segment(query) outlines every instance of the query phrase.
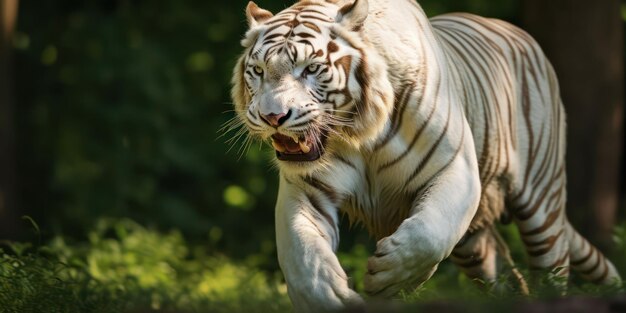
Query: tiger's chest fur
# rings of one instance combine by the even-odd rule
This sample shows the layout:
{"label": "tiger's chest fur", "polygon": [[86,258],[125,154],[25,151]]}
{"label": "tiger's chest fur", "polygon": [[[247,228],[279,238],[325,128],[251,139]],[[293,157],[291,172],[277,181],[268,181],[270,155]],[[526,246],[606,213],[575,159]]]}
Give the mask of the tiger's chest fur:
{"label": "tiger's chest fur", "polygon": [[[339,194],[341,212],[347,215],[351,223],[357,222],[363,224],[375,238],[380,239],[393,233],[401,223],[417,209],[421,197],[428,193],[428,189],[441,171],[455,158],[458,151],[454,147],[439,140],[442,129],[434,122],[431,126],[420,113],[406,119],[420,127],[408,127],[398,130],[394,138],[387,140],[382,139],[372,145],[358,150],[345,147],[335,154],[336,161],[325,174],[319,176],[334,190]],[[387,130],[393,132],[394,124],[390,121]]]}
{"label": "tiger's chest fur", "polygon": [[351,224],[355,222],[363,224],[374,237],[378,239],[390,235],[409,214],[417,192],[408,189],[392,172],[379,173],[380,162],[376,162],[370,155],[353,156],[350,162],[354,167],[349,170],[353,174],[352,192],[347,191],[340,210],[348,216]]}

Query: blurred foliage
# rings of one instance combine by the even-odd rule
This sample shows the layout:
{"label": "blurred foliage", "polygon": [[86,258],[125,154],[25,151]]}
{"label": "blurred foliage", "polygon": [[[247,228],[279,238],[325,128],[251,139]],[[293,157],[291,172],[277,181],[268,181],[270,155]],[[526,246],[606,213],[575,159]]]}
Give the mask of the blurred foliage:
{"label": "blurred foliage", "polygon": [[258,250],[264,238],[272,240],[273,196],[276,192],[276,175],[265,158],[266,152],[253,149],[239,160],[236,153],[226,153],[225,138],[217,139],[218,129],[230,116],[229,84],[232,66],[240,50],[238,40],[244,29],[242,11],[247,1],[220,2],[140,1],[25,1],[21,4],[16,45],[17,52],[19,138],[21,185],[21,202],[26,212],[45,225],[53,225],[55,232],[82,235],[101,216],[127,217],[166,228],[176,228],[203,241],[208,235],[220,247],[232,247],[245,253]]}
{"label": "blurred foliage", "polygon": [[[70,242],[65,237],[57,236],[44,245],[34,245],[30,243],[5,243],[0,253],[0,312],[243,312],[288,312],[291,307],[286,292],[286,287],[279,274],[259,269],[258,256],[252,255],[243,260],[235,261],[212,249],[187,242],[179,231],[160,232],[126,219],[118,220],[101,219],[97,222],[93,230],[88,232],[88,242]],[[498,312],[511,307],[511,303],[555,298],[559,296],[551,284],[552,277],[546,274],[529,298],[520,297],[506,270],[502,271],[498,287],[479,288],[456,269],[451,262],[442,262],[436,274],[417,290],[402,292],[393,302],[382,302],[377,299],[369,299],[372,312],[389,312],[390,307],[399,311],[414,312],[423,305],[441,302],[463,307],[457,312]],[[362,281],[368,254],[363,246],[356,245],[351,252],[339,254],[342,264],[355,284],[356,290],[362,292]],[[569,294],[611,297],[625,293],[623,289],[584,284],[570,285]],[[622,258],[626,257],[626,228],[620,227],[614,235]],[[624,272],[624,264],[616,264]],[[420,311],[433,311],[424,308]]]}
{"label": "blurred foliage", "polygon": [[101,220],[89,234],[89,243],[68,244],[63,237],[56,237],[47,245],[33,248],[28,244],[11,244],[9,249],[0,252],[0,312],[135,312],[154,310],[184,312],[285,312],[290,308],[285,285],[274,276],[269,276],[255,268],[250,261],[234,262],[223,256],[199,246],[188,245],[178,231],[160,233],[140,226],[128,220],[113,221]]}

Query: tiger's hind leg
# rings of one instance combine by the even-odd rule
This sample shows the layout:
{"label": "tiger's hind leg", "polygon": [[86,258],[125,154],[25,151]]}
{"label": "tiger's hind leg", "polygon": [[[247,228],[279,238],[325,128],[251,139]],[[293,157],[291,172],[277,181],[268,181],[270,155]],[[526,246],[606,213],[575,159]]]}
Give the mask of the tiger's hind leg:
{"label": "tiger's hind leg", "polygon": [[546,273],[554,279],[549,279],[555,287],[559,287],[565,291],[569,272],[569,244],[566,218],[564,209],[565,201],[565,175],[562,169],[553,171],[546,183],[540,188],[536,187],[524,203],[516,203],[513,210],[514,218],[529,258],[529,267],[533,273],[532,281],[536,284]]}
{"label": "tiger's hind leg", "polygon": [[482,285],[487,285],[495,282],[497,273],[496,264],[496,258],[497,254],[496,247],[496,242],[488,228],[478,230],[474,232],[468,232],[465,236],[454,248],[450,257],[451,261],[459,267],[461,271],[465,273],[468,277]]}
{"label": "tiger's hind leg", "polygon": [[[565,202],[566,198],[564,165],[560,165],[559,170],[545,171],[542,179],[536,180],[532,190],[519,193],[517,197],[512,200],[512,212],[528,254],[530,269],[536,272],[546,272],[561,278],[552,281],[565,292],[570,268],[581,274],[583,278],[592,282],[604,284],[621,283],[621,279],[613,264],[574,229],[567,219],[565,212]],[[539,277],[532,277],[536,282]]]}
{"label": "tiger's hind leg", "polygon": [[[517,268],[510,256],[508,247],[498,232],[494,225],[472,232],[468,232],[464,238],[454,248],[450,258],[453,263],[458,266],[465,275],[482,287],[489,288],[489,291],[502,293],[515,289],[521,294],[528,295],[529,293],[526,281]],[[511,280],[507,282],[501,281],[498,276],[498,269],[502,270],[507,267],[506,274]],[[507,263],[504,268],[498,265],[498,259]],[[511,283],[514,285],[507,285]]]}

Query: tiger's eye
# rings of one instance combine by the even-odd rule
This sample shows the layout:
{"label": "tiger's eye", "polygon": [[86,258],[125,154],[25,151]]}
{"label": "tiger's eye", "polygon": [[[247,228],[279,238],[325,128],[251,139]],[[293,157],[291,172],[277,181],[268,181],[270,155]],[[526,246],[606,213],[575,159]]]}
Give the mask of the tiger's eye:
{"label": "tiger's eye", "polygon": [[317,71],[319,69],[320,65],[316,63],[312,64],[311,64],[307,67],[307,71],[310,73],[313,73]]}
{"label": "tiger's eye", "polygon": [[263,74],[263,70],[259,65],[255,65],[257,66],[254,66],[254,72],[259,75],[262,75]]}

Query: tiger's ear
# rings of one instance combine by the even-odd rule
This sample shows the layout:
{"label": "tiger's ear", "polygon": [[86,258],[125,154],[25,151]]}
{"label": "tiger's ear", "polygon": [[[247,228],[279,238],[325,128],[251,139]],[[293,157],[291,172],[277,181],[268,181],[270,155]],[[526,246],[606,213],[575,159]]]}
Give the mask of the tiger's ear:
{"label": "tiger's ear", "polygon": [[271,12],[260,8],[251,0],[246,7],[246,15],[248,23],[249,28],[253,28],[257,26],[273,16]]}
{"label": "tiger's ear", "polygon": [[336,19],[337,22],[354,31],[359,30],[363,25],[368,15],[369,6],[368,4],[368,0],[354,0],[353,2],[345,5],[339,9],[338,15]]}

